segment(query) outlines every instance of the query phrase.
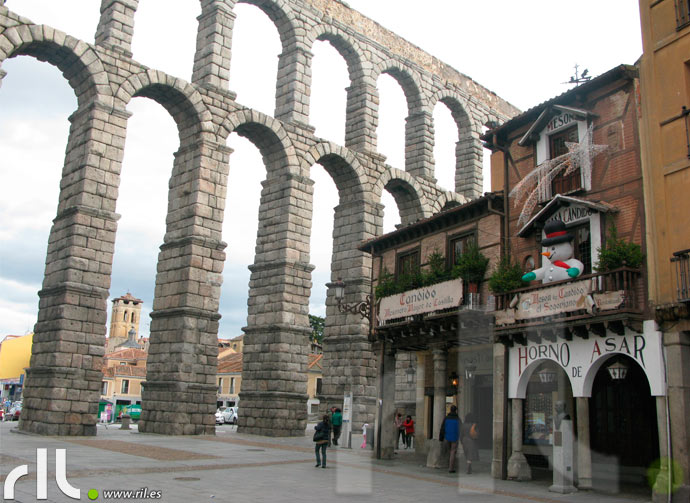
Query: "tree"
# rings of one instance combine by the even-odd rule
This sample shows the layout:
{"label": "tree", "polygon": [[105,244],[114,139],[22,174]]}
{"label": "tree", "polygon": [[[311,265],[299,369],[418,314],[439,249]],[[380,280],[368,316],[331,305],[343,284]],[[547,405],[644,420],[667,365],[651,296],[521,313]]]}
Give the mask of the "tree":
{"label": "tree", "polygon": [[309,314],[309,320],[312,331],[311,337],[311,341],[321,345],[323,340],[323,332],[325,324],[325,318]]}

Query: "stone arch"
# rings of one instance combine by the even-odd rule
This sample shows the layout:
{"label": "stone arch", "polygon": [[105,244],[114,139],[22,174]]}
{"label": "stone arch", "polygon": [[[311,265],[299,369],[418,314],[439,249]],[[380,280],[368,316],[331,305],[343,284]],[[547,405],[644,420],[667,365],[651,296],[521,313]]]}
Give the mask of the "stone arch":
{"label": "stone arch", "polygon": [[384,188],[388,190],[393,196],[399,209],[402,225],[408,225],[415,222],[420,219],[428,217],[432,215],[432,210],[425,197],[423,189],[417,180],[408,173],[395,168],[389,167],[381,176],[377,181],[374,187],[374,192],[380,202]]}
{"label": "stone arch", "polygon": [[293,12],[288,1],[282,0],[238,0],[234,3],[243,3],[255,6],[264,12],[274,24],[279,34],[284,51],[296,44],[297,34],[296,26],[298,21]]}
{"label": "stone arch", "polygon": [[439,197],[434,200],[432,204],[433,212],[434,214],[438,212],[453,208],[461,205],[466,203],[467,199],[462,195],[455,192],[447,191],[440,194]]}
{"label": "stone arch", "polygon": [[408,108],[408,115],[411,116],[415,114],[424,112],[422,93],[422,85],[419,77],[416,72],[412,71],[396,60],[392,59],[382,61],[375,66],[372,76],[375,83],[381,74],[385,73],[393,77],[401,86],[406,97]]}
{"label": "stone arch", "polygon": [[367,177],[365,170],[351,151],[331,142],[323,141],[313,146],[302,158],[302,171],[307,173],[314,164],[321,164],[333,180],[338,190],[341,203],[348,200],[364,198],[365,184]]}
{"label": "stone arch", "polygon": [[250,140],[259,150],[265,162],[268,176],[276,176],[282,173],[307,177],[308,171],[301,168],[296,162],[297,156],[294,146],[281,123],[273,118],[255,110],[243,109],[228,116],[220,127],[218,134],[219,138],[226,139],[233,131],[241,136]]}
{"label": "stone arch", "polygon": [[364,52],[358,41],[350,36],[344,31],[332,25],[319,25],[313,29],[307,37],[309,47],[312,47],[316,41],[328,41],[338,52],[343,58],[347,64],[350,81],[353,82],[360,78],[363,74],[362,54]]}
{"label": "stone arch", "polygon": [[196,135],[215,132],[211,114],[205,106],[199,92],[191,85],[180,79],[155,70],[146,70],[132,75],[116,89],[116,98],[122,102],[124,107],[135,97],[144,97],[152,99],[165,108],[177,124],[181,147],[193,143]]}
{"label": "stone arch", "polygon": [[431,110],[440,102],[448,107],[456,124],[458,132],[455,155],[456,159],[455,178],[455,190],[469,199],[478,197],[482,194],[483,172],[483,151],[482,144],[479,138],[482,132],[480,122],[475,121],[469,110],[466,99],[454,91],[447,89],[442,89],[435,94],[430,104]]}
{"label": "stone arch", "polygon": [[111,95],[108,76],[99,57],[90,45],[60,31],[44,25],[21,25],[5,29],[0,35],[0,64],[8,58],[20,55],[32,56],[41,61],[47,62],[58,68],[67,80],[77,97],[79,107],[98,97]]}

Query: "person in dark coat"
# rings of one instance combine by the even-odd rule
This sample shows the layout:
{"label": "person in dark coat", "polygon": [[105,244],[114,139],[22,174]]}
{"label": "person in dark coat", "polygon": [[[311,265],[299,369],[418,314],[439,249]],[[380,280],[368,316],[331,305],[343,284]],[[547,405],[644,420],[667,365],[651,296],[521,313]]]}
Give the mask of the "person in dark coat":
{"label": "person in dark coat", "polygon": [[472,461],[479,461],[479,456],[475,438],[478,438],[478,428],[475,417],[472,413],[468,413],[465,419],[465,421],[461,428],[461,440],[467,464],[467,474],[472,474]]}
{"label": "person in dark coat", "polygon": [[457,413],[457,408],[454,404],[450,410],[450,412],[444,419],[441,426],[439,440],[448,442],[450,446],[449,461],[449,473],[455,473],[455,463],[456,459],[458,442],[460,438],[460,434],[462,423]]}
{"label": "person in dark coat", "polygon": [[326,452],[327,448],[330,443],[331,427],[329,417],[327,414],[323,416],[323,420],[316,425],[314,439],[315,445],[316,467],[326,468]]}
{"label": "person in dark coat", "polygon": [[341,433],[343,419],[341,409],[333,407],[332,412],[331,421],[333,432],[333,445],[338,445],[338,441]]}

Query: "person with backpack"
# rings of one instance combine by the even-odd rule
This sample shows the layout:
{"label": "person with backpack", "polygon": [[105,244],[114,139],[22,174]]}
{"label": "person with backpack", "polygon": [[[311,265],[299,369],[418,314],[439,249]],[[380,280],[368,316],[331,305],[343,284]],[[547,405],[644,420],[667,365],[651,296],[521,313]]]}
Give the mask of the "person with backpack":
{"label": "person with backpack", "polygon": [[328,414],[325,414],[322,421],[315,426],[315,432],[313,438],[315,445],[316,467],[326,468],[326,452],[327,448],[330,443],[331,426]]}
{"label": "person with backpack", "polygon": [[467,474],[472,474],[472,461],[479,461],[478,449],[476,444],[476,440],[479,436],[478,426],[474,414],[468,413],[466,416],[465,421],[461,429],[461,440],[467,464]]}
{"label": "person with backpack", "polygon": [[458,442],[460,438],[462,423],[457,413],[457,408],[454,404],[450,409],[450,413],[445,417],[442,423],[440,433],[439,440],[448,442],[450,446],[449,461],[449,473],[455,473],[455,466]]}

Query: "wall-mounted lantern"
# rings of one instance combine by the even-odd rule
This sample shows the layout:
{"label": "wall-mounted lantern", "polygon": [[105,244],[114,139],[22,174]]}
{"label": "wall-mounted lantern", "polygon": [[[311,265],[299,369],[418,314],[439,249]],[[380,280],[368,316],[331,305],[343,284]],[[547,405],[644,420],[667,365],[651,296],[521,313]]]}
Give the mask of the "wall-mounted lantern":
{"label": "wall-mounted lantern", "polygon": [[538,373],[539,378],[541,383],[551,383],[555,380],[556,376],[556,372],[554,370],[547,368],[545,368],[539,372]]}
{"label": "wall-mounted lantern", "polygon": [[628,370],[628,366],[622,362],[617,361],[607,367],[607,370],[612,380],[617,381],[621,381],[625,379],[627,375]]}
{"label": "wall-mounted lantern", "polygon": [[475,377],[476,366],[472,363],[470,363],[466,365],[465,370],[465,377],[468,381],[472,381]]}
{"label": "wall-mounted lantern", "polygon": [[334,282],[330,282],[326,284],[327,288],[335,288],[335,299],[336,299],[339,312],[344,313],[348,312],[355,314],[359,314],[364,318],[371,320],[371,295],[367,295],[366,300],[356,303],[351,304],[345,303],[343,301],[345,294],[345,287],[346,285],[342,278],[338,278],[338,280]]}
{"label": "wall-mounted lantern", "polygon": [[411,363],[405,371],[406,375],[406,382],[409,384],[413,383],[415,378],[415,370],[412,364]]}
{"label": "wall-mounted lantern", "polygon": [[456,372],[452,372],[449,377],[449,386],[453,395],[457,390],[458,386],[459,378],[458,374]]}

